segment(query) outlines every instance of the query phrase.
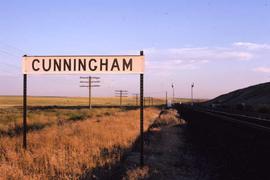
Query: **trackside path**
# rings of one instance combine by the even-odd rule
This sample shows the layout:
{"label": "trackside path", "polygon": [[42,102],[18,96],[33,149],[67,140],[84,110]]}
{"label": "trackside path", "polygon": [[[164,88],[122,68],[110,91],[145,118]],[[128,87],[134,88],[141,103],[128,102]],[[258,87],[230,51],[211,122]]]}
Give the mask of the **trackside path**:
{"label": "trackside path", "polygon": [[[137,158],[135,152],[130,154],[126,159],[123,165],[124,165],[126,169],[125,174],[121,177],[124,179],[171,179],[169,180],[178,179],[188,180],[197,179],[210,179],[216,177],[213,173],[209,171],[211,169],[209,162],[197,153],[188,137],[186,125],[184,121],[179,119],[176,110],[166,110],[154,123],[146,135],[145,156],[145,167],[142,169],[138,167]],[[211,178],[209,177],[211,174]]]}

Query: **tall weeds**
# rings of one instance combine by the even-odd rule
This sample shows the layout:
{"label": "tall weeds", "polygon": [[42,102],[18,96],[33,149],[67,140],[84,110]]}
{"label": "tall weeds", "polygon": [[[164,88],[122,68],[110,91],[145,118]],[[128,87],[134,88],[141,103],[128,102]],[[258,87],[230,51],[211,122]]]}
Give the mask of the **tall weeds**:
{"label": "tall weeds", "polygon": [[[22,137],[2,137],[0,140],[0,179],[73,179],[77,178],[86,171],[95,167],[113,163],[119,160],[124,149],[129,148],[139,135],[139,110],[131,110],[133,111],[120,112],[110,115],[92,118],[82,121],[75,121],[72,123],[59,124],[48,127],[36,132],[29,133],[28,138],[28,150],[24,151],[21,146],[22,141]],[[157,109],[150,108],[145,111],[145,122],[144,126],[146,130],[154,120],[158,113]]]}

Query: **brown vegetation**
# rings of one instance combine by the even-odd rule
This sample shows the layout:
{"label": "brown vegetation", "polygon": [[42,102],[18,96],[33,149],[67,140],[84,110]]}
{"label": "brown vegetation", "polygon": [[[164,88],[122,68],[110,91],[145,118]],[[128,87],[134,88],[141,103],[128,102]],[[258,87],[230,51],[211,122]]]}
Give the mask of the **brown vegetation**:
{"label": "brown vegetation", "polygon": [[[21,137],[1,137],[0,146],[0,179],[72,179],[77,178],[85,172],[90,170],[95,167],[114,163],[118,161],[123,153],[123,149],[127,149],[132,146],[139,134],[139,110],[132,110],[130,111],[117,113],[99,117],[99,116],[82,121],[72,121],[72,123],[58,123],[35,132],[30,132],[28,136],[29,142],[28,151],[23,150],[21,145],[22,141]],[[148,128],[158,114],[158,109],[149,108],[145,110],[145,130]],[[77,117],[72,118],[77,120]]]}
{"label": "brown vegetation", "polygon": [[[60,109],[62,110],[56,109],[34,110],[30,110],[28,113],[28,128],[30,131],[35,130],[39,130],[49,126],[57,125],[66,123],[72,121],[84,120],[90,118],[98,117],[106,115],[112,115],[122,110],[118,108],[97,108],[90,111],[87,109]],[[0,108],[0,136],[5,135],[14,136],[20,134],[22,131],[22,110],[14,107],[10,107],[8,108]]]}
{"label": "brown vegetation", "polygon": [[[28,105],[31,106],[88,106],[89,101],[88,97],[56,97],[28,96]],[[0,107],[22,106],[23,99],[22,96],[1,96],[0,94]],[[119,105],[119,98],[117,97],[92,97],[92,105],[97,106],[112,106]],[[122,104],[132,106],[136,105],[136,98],[131,96],[129,97],[123,98]],[[165,99],[158,98],[154,98],[154,102],[153,100],[154,105],[160,105],[165,103]],[[183,101],[187,101],[184,99],[180,100]],[[148,102],[146,102],[146,105],[148,105]],[[176,100],[178,100],[177,97]]]}

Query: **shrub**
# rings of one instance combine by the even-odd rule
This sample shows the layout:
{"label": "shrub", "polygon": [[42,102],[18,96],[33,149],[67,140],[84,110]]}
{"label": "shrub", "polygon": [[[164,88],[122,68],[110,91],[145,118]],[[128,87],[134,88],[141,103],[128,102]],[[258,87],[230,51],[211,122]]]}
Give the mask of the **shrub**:
{"label": "shrub", "polygon": [[69,118],[69,120],[73,121],[77,121],[82,120],[87,118],[87,115],[85,114],[71,114]]}

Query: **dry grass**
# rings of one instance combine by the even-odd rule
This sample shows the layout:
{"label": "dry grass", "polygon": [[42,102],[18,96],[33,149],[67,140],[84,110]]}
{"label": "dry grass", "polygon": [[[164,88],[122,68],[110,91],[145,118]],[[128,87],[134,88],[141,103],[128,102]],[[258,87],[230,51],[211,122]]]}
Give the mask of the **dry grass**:
{"label": "dry grass", "polygon": [[[47,126],[50,126],[58,124],[62,124],[71,121],[83,120],[89,118],[100,116],[113,114],[122,111],[118,108],[96,108],[91,110],[87,109],[64,109],[58,110],[60,109],[37,110],[32,110],[28,112],[28,116],[27,123],[29,128],[34,130],[37,129],[41,129]],[[21,131],[22,127],[22,110],[14,107],[0,109],[0,134],[16,135]]]}
{"label": "dry grass", "polygon": [[139,167],[135,167],[134,169],[131,169],[126,172],[126,176],[122,178],[124,179],[122,180],[132,180],[145,179],[149,178],[149,173],[150,175],[149,168],[148,166],[144,166],[143,168]]}
{"label": "dry grass", "polygon": [[159,116],[160,117],[156,119],[152,125],[151,128],[159,127],[171,124],[176,124],[180,122],[178,121],[182,121],[181,120],[178,115],[177,111],[174,109],[170,109],[168,110],[162,110]]}
{"label": "dry grass", "polygon": [[[0,179],[73,179],[77,178],[86,171],[95,167],[114,163],[118,161],[124,149],[131,147],[139,134],[139,110],[132,110],[127,112],[121,112],[106,116],[91,118],[84,121],[76,121],[72,123],[60,124],[45,128],[37,132],[32,132],[28,134],[29,144],[28,150],[24,151],[21,146],[21,137],[2,137],[0,144]],[[145,130],[148,128],[158,114],[158,109],[149,108],[145,110]]]}
{"label": "dry grass", "polygon": [[[63,107],[72,106],[88,106],[88,98],[82,97],[38,97],[28,96],[28,106],[33,107],[28,112],[28,124],[30,129],[41,129],[46,126],[50,126],[59,123],[61,123],[67,120],[79,120],[94,117],[94,116],[109,113],[116,111],[116,109],[93,109],[92,111],[88,111],[88,109],[79,109],[75,110],[67,109],[46,109],[40,110],[36,109],[35,110],[36,106],[65,106]],[[21,109],[22,101],[22,96],[0,96],[0,135],[2,134],[15,135],[20,133],[22,128],[22,107]],[[100,97],[96,98],[93,98],[93,105],[104,106],[112,106],[119,105],[119,98],[113,97]],[[133,97],[123,98],[123,105],[136,105],[136,99]],[[160,105],[164,103],[164,99],[154,98],[154,105]],[[187,101],[187,99],[175,99],[178,101]],[[148,105],[149,101],[145,101],[146,105]]]}
{"label": "dry grass", "polygon": [[[88,104],[88,98],[86,97],[40,97],[28,96],[28,105],[31,106],[50,106],[54,105],[55,106],[76,106],[78,105],[83,106],[87,106]],[[18,106],[22,106],[22,100],[23,100],[22,96],[0,96],[0,107]],[[93,105],[103,105],[112,106],[119,105],[119,98],[115,97],[93,97],[92,100]],[[126,97],[128,98],[123,98],[123,105],[136,105],[136,98],[134,97]],[[160,105],[165,103],[165,100],[163,99],[158,98],[154,98],[154,105]],[[146,99],[146,105],[148,105],[148,101]]]}
{"label": "dry grass", "polygon": [[177,111],[173,109],[164,110],[161,116],[155,120],[145,135],[145,142],[149,142],[144,145],[145,161],[146,167],[142,168],[132,165],[135,164],[133,158],[127,157],[125,162],[123,164],[125,167],[126,171],[124,174],[123,179],[131,180],[144,179],[181,179],[181,177],[175,175],[176,170],[177,172],[176,164],[179,158],[179,144],[181,144],[181,140],[179,138],[179,128],[176,127],[185,122],[180,120],[178,116]]}

